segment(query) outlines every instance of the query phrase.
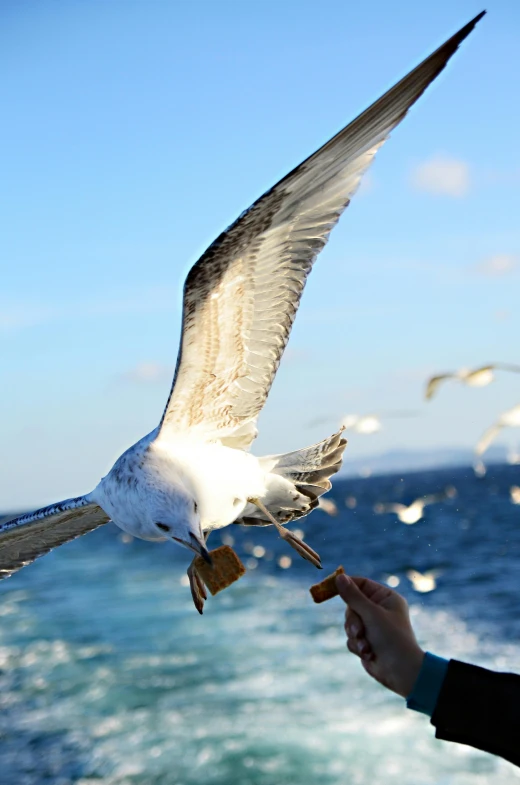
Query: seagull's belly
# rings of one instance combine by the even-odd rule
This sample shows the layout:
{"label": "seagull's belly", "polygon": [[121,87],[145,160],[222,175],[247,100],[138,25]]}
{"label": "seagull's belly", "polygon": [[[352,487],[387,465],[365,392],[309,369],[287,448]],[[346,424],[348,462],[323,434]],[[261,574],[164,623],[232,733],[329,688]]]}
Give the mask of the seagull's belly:
{"label": "seagull's belly", "polygon": [[479,387],[487,386],[494,381],[494,374],[492,370],[486,369],[485,371],[481,371],[470,375],[466,378],[466,383],[468,386]]}
{"label": "seagull's belly", "polygon": [[411,505],[407,508],[400,513],[399,517],[402,522],[408,524],[413,524],[419,521],[423,514],[423,506]]}

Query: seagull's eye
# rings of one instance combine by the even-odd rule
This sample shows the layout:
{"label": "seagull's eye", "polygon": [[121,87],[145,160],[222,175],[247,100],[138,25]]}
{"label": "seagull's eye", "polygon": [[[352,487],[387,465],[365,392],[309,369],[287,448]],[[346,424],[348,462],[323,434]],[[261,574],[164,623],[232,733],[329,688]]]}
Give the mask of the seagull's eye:
{"label": "seagull's eye", "polygon": [[156,523],[156,526],[163,531],[168,533],[170,531],[170,527],[168,525],[161,523]]}
{"label": "seagull's eye", "polygon": [[194,513],[197,513],[198,511],[198,505],[196,501],[193,502],[193,507]]}

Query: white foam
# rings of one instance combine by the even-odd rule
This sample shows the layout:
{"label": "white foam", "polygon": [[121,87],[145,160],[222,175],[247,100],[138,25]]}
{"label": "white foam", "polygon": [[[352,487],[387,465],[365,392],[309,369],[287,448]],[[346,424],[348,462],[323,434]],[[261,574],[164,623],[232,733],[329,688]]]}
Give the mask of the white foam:
{"label": "white foam", "polygon": [[[169,590],[164,595],[165,573],[156,576],[154,598],[149,584],[143,587],[146,601],[125,618],[118,603],[105,603],[106,622],[96,638],[91,633],[97,610],[83,607],[78,631],[95,639],[75,644],[73,637],[23,643],[6,628],[0,629],[2,730],[42,740],[37,755],[27,744],[18,752],[26,771],[35,770],[35,779],[26,778],[28,785],[35,785],[48,734],[56,740],[49,754],[59,761],[73,749],[86,772],[80,785],[124,785],[134,780],[176,782],[186,785],[231,785],[248,782],[270,785],[293,782],[303,785],[337,785],[338,781],[356,785],[480,785],[509,783],[518,770],[498,759],[472,749],[437,741],[426,717],[405,709],[404,702],[369,679],[356,658],[347,653],[342,625],[344,607],[339,599],[318,607],[311,602],[306,588],[287,579],[287,575],[265,578],[256,571],[232,590],[209,600],[204,618],[194,612],[188,592],[179,587],[179,574],[171,574]],[[420,639],[431,651],[503,669],[520,662],[520,647],[508,643],[484,644],[453,612],[427,610],[417,604],[411,611]],[[117,600],[137,596],[135,582],[125,578]],[[17,622],[36,628],[37,620],[22,603]]]}

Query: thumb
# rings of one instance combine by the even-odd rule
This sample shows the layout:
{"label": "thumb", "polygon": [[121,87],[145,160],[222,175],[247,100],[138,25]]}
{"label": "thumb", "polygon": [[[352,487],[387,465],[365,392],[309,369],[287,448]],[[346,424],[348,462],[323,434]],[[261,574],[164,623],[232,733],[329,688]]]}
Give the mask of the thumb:
{"label": "thumb", "polygon": [[362,617],[371,614],[377,606],[366,597],[351,578],[345,574],[341,574],[336,577],[336,586],[340,595],[347,605]]}

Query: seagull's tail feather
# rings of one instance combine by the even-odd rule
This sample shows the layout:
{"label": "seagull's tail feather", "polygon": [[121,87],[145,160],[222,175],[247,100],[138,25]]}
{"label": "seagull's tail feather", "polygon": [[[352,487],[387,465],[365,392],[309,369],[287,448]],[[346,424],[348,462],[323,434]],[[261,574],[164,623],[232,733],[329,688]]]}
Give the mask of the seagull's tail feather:
{"label": "seagull's tail feather", "polygon": [[[347,441],[342,436],[343,427],[338,432],[316,444],[290,453],[260,458],[260,465],[265,469],[267,477],[267,495],[262,501],[271,514],[284,523],[306,515],[318,505],[319,497],[331,488],[330,477],[340,470]],[[269,521],[263,516],[260,510],[250,513],[246,507],[245,515],[239,522],[248,525],[269,525]]]}
{"label": "seagull's tail feather", "polygon": [[346,439],[342,438],[343,427],[336,433],[324,440],[307,448],[278,456],[278,461],[276,465],[271,471],[293,482],[297,489],[312,500],[315,507],[320,496],[331,488],[330,477],[339,471],[342,463],[343,453],[347,443]]}

